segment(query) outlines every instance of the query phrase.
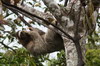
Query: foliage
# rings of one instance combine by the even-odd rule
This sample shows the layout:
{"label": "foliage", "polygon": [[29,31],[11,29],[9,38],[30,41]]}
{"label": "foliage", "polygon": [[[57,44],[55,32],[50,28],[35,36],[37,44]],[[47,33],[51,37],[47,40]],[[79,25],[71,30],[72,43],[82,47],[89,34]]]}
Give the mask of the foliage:
{"label": "foliage", "polygon": [[100,49],[90,49],[92,50],[88,50],[86,54],[86,66],[100,66]]}
{"label": "foliage", "polygon": [[88,42],[86,46],[87,51],[86,54],[86,66],[100,66],[100,25],[99,27],[100,23],[100,15],[98,15],[97,21],[97,25],[98,25],[97,29],[92,35],[88,36]]}
{"label": "foliage", "polygon": [[49,60],[48,65],[49,66],[66,66],[66,64],[65,53],[66,52],[62,51],[61,52],[57,54],[57,59],[53,59]]}
{"label": "foliage", "polygon": [[99,37],[100,39],[99,33],[100,35],[99,31],[95,31],[94,33],[93,31],[93,34],[88,36],[88,42],[86,46],[87,46],[87,49],[93,49],[96,48],[94,49],[100,48],[98,45],[98,44],[100,40]]}
{"label": "foliage", "polygon": [[[29,52],[27,52],[24,48],[20,48],[15,50],[16,52],[15,54],[13,51],[9,50],[6,53],[0,53],[1,58],[0,58],[1,60],[0,60],[0,65],[7,65],[8,66],[10,65],[10,66],[44,66],[42,65],[41,60],[39,57],[34,57],[30,55]],[[39,61],[38,58],[39,58]],[[37,59],[37,60],[36,60]]]}
{"label": "foliage", "polygon": [[15,50],[16,52],[16,53],[10,50],[8,50],[8,51],[4,53],[0,52],[0,65],[3,66],[1,65],[12,66],[45,66],[43,64],[46,60],[48,63],[47,62],[48,66],[54,66],[58,65],[59,66],[59,65],[63,66],[61,65],[65,66],[65,58],[64,51],[60,51],[62,52],[57,54],[57,59],[51,59],[50,61],[49,56],[50,55],[46,55],[36,56],[38,57],[34,56],[36,57],[33,56],[27,51],[23,48],[20,48]]}

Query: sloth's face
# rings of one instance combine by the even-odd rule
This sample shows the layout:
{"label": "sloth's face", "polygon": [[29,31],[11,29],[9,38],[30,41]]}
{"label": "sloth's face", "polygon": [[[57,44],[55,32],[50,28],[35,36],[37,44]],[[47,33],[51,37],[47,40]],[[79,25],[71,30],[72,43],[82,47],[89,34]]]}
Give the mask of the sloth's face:
{"label": "sloth's face", "polygon": [[16,34],[16,36],[21,44],[23,45],[27,45],[31,40],[31,37],[28,31],[18,31]]}

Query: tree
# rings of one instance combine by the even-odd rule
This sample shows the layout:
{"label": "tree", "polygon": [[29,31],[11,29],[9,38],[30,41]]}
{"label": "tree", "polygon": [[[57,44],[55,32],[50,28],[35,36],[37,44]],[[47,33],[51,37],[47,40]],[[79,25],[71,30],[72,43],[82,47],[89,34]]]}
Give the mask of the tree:
{"label": "tree", "polygon": [[[65,5],[56,3],[54,0],[42,0],[42,1],[46,7],[45,8],[44,12],[42,12],[26,5],[25,6],[25,2],[23,0],[22,2],[18,4],[18,2],[21,0],[14,0],[14,1],[10,3],[10,0],[1,0],[3,6],[11,10],[4,9],[4,14],[6,11],[6,15],[2,14],[1,17],[1,27],[4,23],[5,24],[11,27],[12,31],[4,31],[4,29],[2,29],[2,31],[7,33],[9,39],[10,37],[11,43],[14,39],[14,33],[16,33],[16,30],[17,26],[22,26],[21,24],[22,22],[26,25],[30,27],[31,27],[31,25],[35,23],[35,22],[57,32],[63,37],[65,49],[66,61],[67,66],[84,66],[84,59],[82,54],[86,53],[85,52],[84,46],[86,43],[86,38],[84,38],[88,35],[92,35],[93,31],[95,30],[95,26],[98,13],[98,7],[100,3],[100,1],[96,0],[78,0],[65,0]],[[16,14],[19,17],[13,21],[12,23],[10,19],[8,20],[11,22],[6,21],[4,21],[2,15],[6,18],[11,14],[12,14],[12,12]],[[41,7],[43,6],[39,3],[37,3],[37,0],[33,0],[35,1],[29,2],[30,5],[33,5],[32,2],[36,3],[34,5],[34,7],[38,6]],[[26,17],[30,18],[32,21],[33,22],[29,22],[25,21],[25,19]],[[6,44],[5,46],[3,39],[1,42],[3,46],[9,48]],[[48,24],[51,25],[56,28],[55,30],[49,27]],[[52,23],[57,22],[58,26],[57,26]],[[18,21],[18,18],[21,20],[22,21]],[[27,16],[24,18],[23,16]],[[20,14],[24,15],[22,16]],[[5,37],[2,38],[5,39]],[[3,28],[2,26],[1,28]],[[2,37],[2,34],[1,35]]]}

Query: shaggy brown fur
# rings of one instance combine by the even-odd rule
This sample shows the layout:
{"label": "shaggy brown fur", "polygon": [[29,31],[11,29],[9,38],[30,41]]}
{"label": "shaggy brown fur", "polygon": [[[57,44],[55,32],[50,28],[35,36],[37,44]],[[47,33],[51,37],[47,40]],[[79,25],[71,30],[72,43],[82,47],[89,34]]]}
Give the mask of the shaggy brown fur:
{"label": "shaggy brown fur", "polygon": [[62,37],[57,33],[51,30],[50,31],[49,29],[47,33],[45,33],[42,31],[36,28],[31,29],[31,28],[29,29],[32,31],[18,31],[17,33],[17,37],[20,43],[29,51],[30,51],[31,54],[36,55],[44,54],[49,53],[56,51],[58,51],[64,49],[64,46]]}

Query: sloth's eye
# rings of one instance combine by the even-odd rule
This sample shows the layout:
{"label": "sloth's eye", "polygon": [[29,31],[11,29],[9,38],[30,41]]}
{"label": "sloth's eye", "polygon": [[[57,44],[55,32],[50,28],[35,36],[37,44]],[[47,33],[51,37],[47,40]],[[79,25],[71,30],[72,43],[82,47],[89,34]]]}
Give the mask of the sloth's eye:
{"label": "sloth's eye", "polygon": [[25,32],[21,32],[20,37],[22,40],[29,39],[30,39],[30,35],[29,34]]}

